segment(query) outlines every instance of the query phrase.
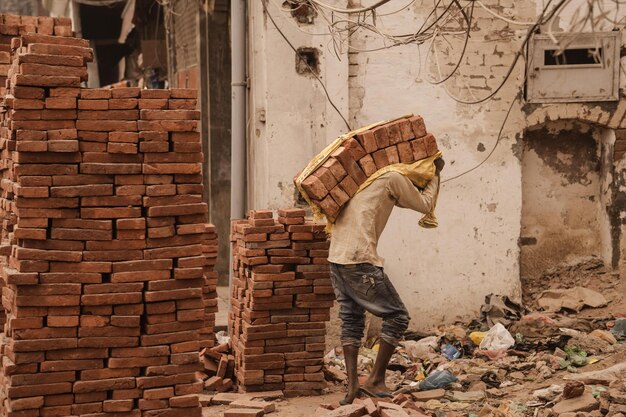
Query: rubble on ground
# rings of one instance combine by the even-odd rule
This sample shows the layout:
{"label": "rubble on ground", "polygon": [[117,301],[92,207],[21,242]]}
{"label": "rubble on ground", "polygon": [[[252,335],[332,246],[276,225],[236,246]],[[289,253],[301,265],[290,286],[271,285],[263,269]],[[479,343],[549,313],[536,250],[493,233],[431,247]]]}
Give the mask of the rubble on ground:
{"label": "rubble on ground", "polygon": [[[481,319],[466,326],[451,326],[402,342],[392,358],[387,373],[387,386],[394,387],[393,398],[372,398],[362,395],[351,405],[325,404],[318,408],[314,417],[359,417],[363,416],[382,417],[416,416],[445,417],[465,416],[470,417],[624,417],[626,410],[626,305],[610,305],[617,298],[613,293],[607,297],[591,289],[558,290],[556,285],[549,294],[547,289],[535,292],[535,300],[546,299],[545,310],[530,311],[528,307],[501,296],[489,295],[482,309]],[[325,358],[325,376],[342,390],[346,378],[341,347],[328,352]],[[361,350],[358,362],[361,384],[370,371],[378,349],[375,345]],[[610,308],[606,317],[599,317],[602,310],[590,306],[603,307],[608,304]],[[601,269],[587,265],[595,274]]]}

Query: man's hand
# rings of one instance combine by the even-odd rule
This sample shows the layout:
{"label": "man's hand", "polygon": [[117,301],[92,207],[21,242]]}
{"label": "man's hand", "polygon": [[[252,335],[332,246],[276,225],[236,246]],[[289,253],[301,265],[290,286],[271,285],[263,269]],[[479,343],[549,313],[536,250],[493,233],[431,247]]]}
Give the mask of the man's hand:
{"label": "man's hand", "polygon": [[444,162],[443,158],[439,158],[434,161],[434,164],[436,168],[436,173],[437,175],[441,172],[445,165],[445,160]]}

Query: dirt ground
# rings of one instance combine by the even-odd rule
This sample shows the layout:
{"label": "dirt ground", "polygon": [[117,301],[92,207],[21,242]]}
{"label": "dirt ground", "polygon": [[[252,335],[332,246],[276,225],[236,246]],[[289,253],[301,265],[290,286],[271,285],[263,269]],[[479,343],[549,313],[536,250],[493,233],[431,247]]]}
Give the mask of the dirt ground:
{"label": "dirt ground", "polygon": [[[338,392],[314,397],[303,397],[291,398],[278,401],[275,401],[276,407],[276,411],[268,415],[275,417],[311,417],[320,404],[325,403],[332,403],[340,400],[345,394]],[[226,406],[211,406],[203,409],[203,417],[222,417],[224,411],[229,408]]]}

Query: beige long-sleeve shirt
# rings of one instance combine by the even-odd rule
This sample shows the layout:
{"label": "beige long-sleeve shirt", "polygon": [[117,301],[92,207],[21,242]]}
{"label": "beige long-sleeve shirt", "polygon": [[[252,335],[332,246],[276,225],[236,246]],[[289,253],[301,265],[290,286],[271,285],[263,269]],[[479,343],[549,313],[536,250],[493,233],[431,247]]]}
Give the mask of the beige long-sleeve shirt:
{"label": "beige long-sleeve shirt", "polygon": [[397,172],[390,172],[381,176],[366,188],[354,196],[342,210],[335,223],[332,234],[328,260],[333,263],[344,265],[367,263],[382,267],[384,262],[377,252],[377,246],[379,238],[387,223],[394,206],[411,209],[423,213],[428,213],[433,206],[439,180],[438,176],[429,182],[423,191],[419,190],[408,178]]}

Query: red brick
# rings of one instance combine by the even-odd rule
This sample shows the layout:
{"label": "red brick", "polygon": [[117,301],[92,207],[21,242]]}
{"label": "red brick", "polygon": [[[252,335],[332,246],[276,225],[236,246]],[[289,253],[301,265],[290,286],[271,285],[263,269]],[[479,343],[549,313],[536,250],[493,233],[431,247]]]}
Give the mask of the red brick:
{"label": "red brick", "polygon": [[328,193],[328,191],[322,182],[317,176],[311,175],[305,179],[302,183],[302,187],[309,197],[319,200],[323,199]]}
{"label": "red brick", "polygon": [[408,142],[402,142],[397,145],[397,146],[399,157],[401,163],[410,163],[414,161],[412,148],[410,143]]}
{"label": "red brick", "polygon": [[412,147],[414,160],[417,161],[426,158],[428,155],[424,140],[421,137],[420,139],[416,139],[409,142],[410,143]]}
{"label": "red brick", "polygon": [[427,131],[422,117],[418,116],[414,116],[408,119],[411,124],[411,127],[415,138],[420,138],[426,135]]}
{"label": "red brick", "polygon": [[333,174],[337,181],[340,181],[345,178],[347,174],[345,170],[341,164],[337,159],[331,157],[321,166],[327,169]]}
{"label": "red brick", "polygon": [[437,154],[438,150],[439,152],[435,137],[432,134],[428,134],[428,135],[424,137],[424,141],[426,149],[428,156],[432,156],[436,154]]}
{"label": "red brick", "polygon": [[352,178],[348,176],[345,179],[341,181],[339,185],[341,188],[350,198],[355,195],[359,187],[356,183]]}
{"label": "red brick", "polygon": [[385,125],[384,125],[373,128],[372,132],[375,138],[378,149],[382,149],[390,145],[389,134],[388,136],[388,131]]}
{"label": "red brick", "polygon": [[359,143],[354,138],[350,138],[343,142],[342,146],[348,150],[353,159],[357,161],[367,154],[367,153]]}
{"label": "red brick", "polygon": [[386,155],[390,165],[399,163],[400,161],[399,157],[398,148],[395,146],[391,146],[386,148],[385,149]]}
{"label": "red brick", "polygon": [[373,132],[368,130],[362,133],[356,135],[356,138],[363,148],[366,153],[372,153],[379,149]]}
{"label": "red brick", "polygon": [[382,149],[372,154],[377,170],[385,167],[389,165],[390,163],[386,149]]}

